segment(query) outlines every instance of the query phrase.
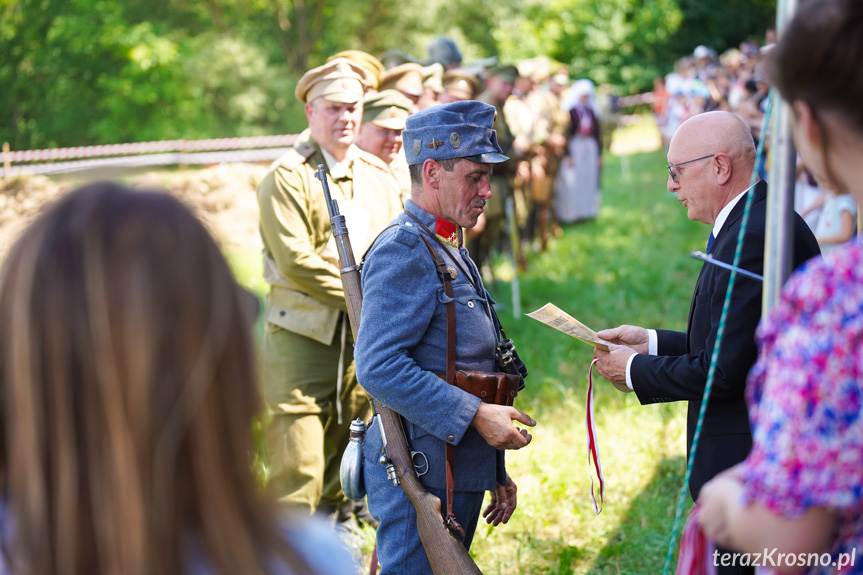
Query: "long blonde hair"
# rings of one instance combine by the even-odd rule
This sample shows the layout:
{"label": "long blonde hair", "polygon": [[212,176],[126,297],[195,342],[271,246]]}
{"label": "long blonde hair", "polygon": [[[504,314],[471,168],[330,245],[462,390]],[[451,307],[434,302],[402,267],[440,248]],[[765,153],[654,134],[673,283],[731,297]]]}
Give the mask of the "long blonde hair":
{"label": "long blonde hair", "polygon": [[72,192],[41,215],[13,246],[0,274],[0,414],[3,420],[0,465],[6,511],[13,527],[3,546],[14,573],[125,574],[175,574],[184,572],[195,549],[217,573],[263,573],[274,563],[304,573],[307,566],[281,537],[274,509],[263,500],[250,467],[251,421],[262,405],[257,387],[249,307],[212,237],[180,201],[157,191],[137,191],[113,184],[95,184]]}

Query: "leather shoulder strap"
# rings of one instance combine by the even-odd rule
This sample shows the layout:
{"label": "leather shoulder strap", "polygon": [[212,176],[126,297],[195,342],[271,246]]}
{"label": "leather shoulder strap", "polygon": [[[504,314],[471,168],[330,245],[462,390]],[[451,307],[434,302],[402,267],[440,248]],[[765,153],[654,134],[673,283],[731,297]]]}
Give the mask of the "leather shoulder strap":
{"label": "leather shoulder strap", "polygon": [[452,279],[443,260],[427,238],[422,233],[420,235],[433,259],[437,272],[438,277],[443,284],[445,292],[449,300],[445,305],[447,324],[446,380],[449,384],[454,385],[455,381],[456,343],[455,307],[454,292],[451,284]]}
{"label": "leather shoulder strap", "polygon": [[[445,263],[426,236],[421,233],[421,237],[433,259],[439,278],[443,284],[445,292],[449,300],[445,305],[447,328],[446,375],[447,384],[455,385],[456,340],[455,309],[454,291],[451,284],[452,280]],[[454,491],[454,469],[455,463],[454,446],[447,441],[446,446],[446,505],[445,524],[452,531],[460,536],[463,542],[465,536],[465,532],[462,526],[457,521],[453,511]]]}

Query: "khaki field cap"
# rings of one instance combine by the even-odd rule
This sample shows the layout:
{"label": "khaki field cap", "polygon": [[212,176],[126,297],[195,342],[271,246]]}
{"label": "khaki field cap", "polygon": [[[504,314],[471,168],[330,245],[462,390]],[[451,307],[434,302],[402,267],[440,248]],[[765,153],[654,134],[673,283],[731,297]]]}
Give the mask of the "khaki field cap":
{"label": "khaki field cap", "polygon": [[518,69],[513,65],[498,64],[488,71],[489,76],[495,76],[500,78],[509,83],[514,83],[519,75]]}
{"label": "khaki field cap", "polygon": [[363,101],[363,123],[371,123],[384,128],[402,131],[405,127],[405,122],[414,103],[397,90],[391,89],[368,95]]}
{"label": "khaki field cap", "polygon": [[381,75],[384,69],[383,64],[371,54],[358,50],[346,50],[330,56],[327,60],[327,63],[337,58],[345,58],[358,64],[368,72],[366,76],[366,86],[374,90],[378,90]]}
{"label": "khaki field cap", "polygon": [[479,93],[480,85],[476,76],[462,69],[453,69],[445,72],[443,76],[443,85],[444,91],[453,97],[463,100],[471,100]]}
{"label": "khaki field cap", "polygon": [[366,71],[359,65],[345,58],[337,58],[321,66],[307,71],[301,78],[297,85],[295,92],[296,97],[303,103],[310,102],[321,96],[330,101],[341,103],[356,103],[362,99],[365,88]]}
{"label": "khaki field cap", "polygon": [[381,91],[387,89],[395,89],[414,96],[420,96],[424,94],[422,66],[417,63],[405,63],[387,70],[382,74],[379,88]]}
{"label": "khaki field cap", "polygon": [[442,64],[436,62],[422,68],[423,82],[424,87],[428,88],[437,93],[443,92],[442,78],[444,73],[444,69]]}

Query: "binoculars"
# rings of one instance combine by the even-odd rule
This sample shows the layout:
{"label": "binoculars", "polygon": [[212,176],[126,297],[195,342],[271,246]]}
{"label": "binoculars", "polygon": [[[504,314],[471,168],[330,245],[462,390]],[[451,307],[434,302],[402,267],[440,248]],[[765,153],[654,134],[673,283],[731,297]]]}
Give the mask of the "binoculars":
{"label": "binoculars", "polygon": [[[519,356],[513,342],[509,337],[497,343],[497,358],[498,364],[502,372],[521,376],[522,380],[527,377],[528,371],[526,366]],[[524,381],[518,389],[521,390],[524,386]]]}

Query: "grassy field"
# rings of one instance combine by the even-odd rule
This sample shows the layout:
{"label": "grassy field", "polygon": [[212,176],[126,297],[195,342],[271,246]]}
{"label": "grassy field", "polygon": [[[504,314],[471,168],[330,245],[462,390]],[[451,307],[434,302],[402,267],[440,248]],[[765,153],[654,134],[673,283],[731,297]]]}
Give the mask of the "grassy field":
{"label": "grassy field", "polygon": [[[519,487],[519,507],[509,524],[492,529],[481,524],[471,550],[478,565],[486,574],[657,574],[662,572],[685,468],[685,405],[679,404],[640,406],[633,394],[621,394],[602,378],[596,379],[595,416],[605,482],[605,501],[601,515],[595,515],[591,503],[584,421],[587,374],[593,348],[523,316],[513,318],[510,285],[502,281],[488,288],[502,305],[501,320],[531,372],[516,405],[539,421],[530,447],[507,455],[508,469]],[[701,264],[687,256],[692,249],[702,248],[707,226],[688,221],[684,208],[665,189],[665,159],[662,150],[622,157],[606,155],[603,176],[602,207],[597,220],[565,227],[562,235],[553,239],[546,253],[531,255],[528,270],[519,277],[523,313],[552,302],[597,331],[623,323],[684,330],[692,289]],[[227,254],[241,281],[261,294],[259,254],[238,251]],[[370,553],[374,535],[368,530],[361,544],[363,553]],[[495,270],[498,277],[512,276],[503,258]]]}

